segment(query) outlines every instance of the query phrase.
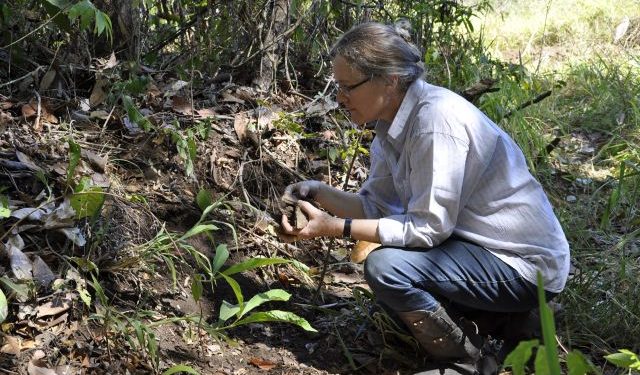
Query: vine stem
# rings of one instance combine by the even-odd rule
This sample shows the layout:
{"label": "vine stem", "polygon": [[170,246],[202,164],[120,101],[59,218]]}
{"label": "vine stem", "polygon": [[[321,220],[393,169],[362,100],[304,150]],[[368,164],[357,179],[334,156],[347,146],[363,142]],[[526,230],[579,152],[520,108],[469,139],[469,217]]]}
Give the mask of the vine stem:
{"label": "vine stem", "polygon": [[66,8],[59,11],[53,16],[48,19],[35,29],[18,39],[3,47],[1,48],[4,49],[8,48],[20,42],[41,29],[48,24],[55,18],[63,12]]}
{"label": "vine stem", "polygon": [[[335,247],[336,240],[332,238],[329,242],[329,247],[322,239],[321,241],[323,245],[325,253],[324,255],[323,264],[320,274],[320,279],[317,287],[313,295],[312,300],[314,303],[317,299],[321,292],[321,290],[324,285],[324,280],[328,267],[330,259],[330,255],[331,249]],[[347,191],[349,179],[352,170],[354,165],[355,161],[359,155],[359,150],[363,136],[364,136],[364,130],[360,132],[357,142],[355,150],[352,158],[351,158],[348,170],[346,172],[345,180],[343,184],[342,190]]]}

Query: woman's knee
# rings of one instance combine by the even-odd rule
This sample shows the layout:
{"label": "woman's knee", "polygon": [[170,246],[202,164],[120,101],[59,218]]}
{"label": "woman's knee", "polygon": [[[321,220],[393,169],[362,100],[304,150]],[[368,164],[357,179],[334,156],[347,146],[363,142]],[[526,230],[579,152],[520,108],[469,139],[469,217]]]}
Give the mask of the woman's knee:
{"label": "woman's knee", "polygon": [[375,291],[380,288],[394,284],[397,280],[402,279],[399,264],[402,258],[399,254],[399,250],[392,248],[383,248],[374,251],[369,254],[364,265],[364,273],[365,279],[371,288]]}

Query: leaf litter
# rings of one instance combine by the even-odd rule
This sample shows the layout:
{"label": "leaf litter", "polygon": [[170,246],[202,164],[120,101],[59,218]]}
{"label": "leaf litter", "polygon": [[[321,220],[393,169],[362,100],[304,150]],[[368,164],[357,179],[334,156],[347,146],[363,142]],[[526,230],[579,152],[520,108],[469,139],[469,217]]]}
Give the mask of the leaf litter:
{"label": "leaf litter", "polygon": [[[114,106],[107,97],[120,66],[113,55],[107,59],[94,61],[97,79],[83,100],[89,106],[67,103],[59,107],[86,114],[81,126],[69,123],[68,113],[40,100],[40,118],[47,126],[37,130],[38,103],[0,102],[6,131],[0,135],[1,159],[16,163],[0,172],[7,185],[9,217],[2,221],[4,236],[0,267],[12,270],[0,279],[8,300],[7,318],[2,330],[0,366],[31,374],[153,372],[154,354],[161,369],[185,362],[204,373],[247,374],[271,372],[314,374],[342,373],[352,370],[346,355],[374,373],[400,368],[398,364],[370,361],[381,354],[381,340],[373,335],[357,335],[362,326],[373,330],[368,315],[371,301],[354,299],[353,288],[364,287],[361,265],[344,265],[349,244],[340,239],[330,246],[341,250],[328,254],[331,264],[319,293],[317,285],[327,245],[314,241],[284,246],[276,237],[279,197],[285,186],[301,178],[344,179],[343,165],[327,157],[326,149],[344,147],[341,131],[327,125],[322,118],[336,109],[336,103],[327,96],[309,102],[298,98],[269,97],[270,105],[253,88],[217,83],[196,88],[189,82],[152,74],[136,94]],[[201,214],[196,199],[203,185],[211,191],[209,201],[226,200],[228,208],[211,213],[217,221],[233,224],[236,234],[227,229],[214,233],[216,244],[226,243],[230,250],[229,265],[260,256],[288,256],[298,263],[268,267],[241,275],[242,293],[249,296],[280,287],[293,296],[284,309],[305,317],[319,333],[304,332],[292,325],[254,323],[227,331],[227,340],[220,340],[184,319],[201,313],[209,323],[218,316],[221,300],[235,301],[232,290],[222,285],[203,290],[198,301],[193,300],[190,269],[169,267],[149,245],[167,231],[186,232]],[[194,236],[187,243],[212,259],[216,250],[205,236]],[[349,181],[361,181],[366,174],[363,160],[357,160]],[[188,178],[186,163],[191,151],[198,156],[191,161],[194,178]],[[71,151],[69,137],[80,149],[78,156]],[[171,246],[171,256],[185,256]],[[100,202],[87,198],[97,195],[104,197]],[[167,276],[173,272],[178,276],[175,283]]]}

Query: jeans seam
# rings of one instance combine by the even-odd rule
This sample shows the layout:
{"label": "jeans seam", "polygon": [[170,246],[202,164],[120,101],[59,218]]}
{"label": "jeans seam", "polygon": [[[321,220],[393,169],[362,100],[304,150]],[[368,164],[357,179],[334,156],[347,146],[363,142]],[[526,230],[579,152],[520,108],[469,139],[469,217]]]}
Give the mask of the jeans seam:
{"label": "jeans seam", "polygon": [[518,280],[523,280],[522,276],[518,276],[510,279],[504,280],[479,281],[475,281],[462,278],[456,279],[435,280],[423,279],[415,284],[418,285],[427,282],[441,283],[450,282],[461,282],[470,283],[476,285],[499,284],[497,283],[503,284]]}

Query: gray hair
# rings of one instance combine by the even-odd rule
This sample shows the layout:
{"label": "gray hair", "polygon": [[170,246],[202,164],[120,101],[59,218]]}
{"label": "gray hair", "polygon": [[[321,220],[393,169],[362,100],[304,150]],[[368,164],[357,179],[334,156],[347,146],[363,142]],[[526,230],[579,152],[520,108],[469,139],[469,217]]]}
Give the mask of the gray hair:
{"label": "gray hair", "polygon": [[394,76],[398,77],[399,88],[404,91],[424,74],[424,66],[421,61],[421,54],[417,47],[407,40],[411,37],[406,25],[410,25],[407,20],[400,20],[395,27],[375,22],[369,22],[357,25],[345,33],[331,48],[330,55],[332,60],[339,56],[343,57],[350,66],[369,76],[387,78]]}

